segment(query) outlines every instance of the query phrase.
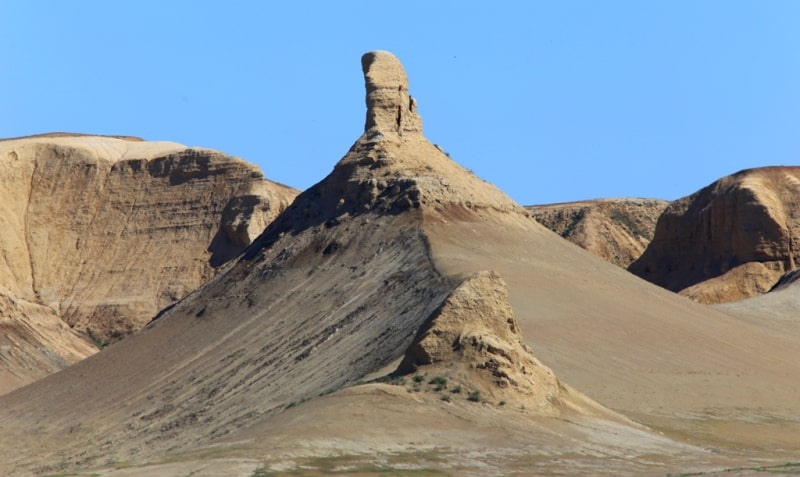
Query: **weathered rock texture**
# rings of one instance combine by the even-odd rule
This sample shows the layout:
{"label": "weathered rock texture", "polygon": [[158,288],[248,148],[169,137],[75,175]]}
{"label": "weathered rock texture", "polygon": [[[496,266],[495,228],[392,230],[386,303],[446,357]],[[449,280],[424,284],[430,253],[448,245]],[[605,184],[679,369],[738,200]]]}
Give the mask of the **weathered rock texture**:
{"label": "weathered rock texture", "polygon": [[[215,268],[245,248],[293,198],[297,191],[265,180],[257,168],[241,160],[210,150],[192,149],[173,143],[61,134],[0,141],[0,287],[2,294],[21,309],[29,308],[61,319],[77,332],[102,342],[114,340],[141,328],[161,309],[187,294],[215,274]],[[25,319],[18,313],[8,326],[19,326],[20,342],[29,343],[28,352],[16,347],[14,353],[40,353],[40,347],[55,365],[41,368],[46,372],[90,354],[86,347],[73,343],[71,352],[62,352],[47,337],[33,338],[25,330],[39,328],[35,319]]]}
{"label": "weathered rock texture", "polygon": [[664,200],[625,198],[621,199],[605,199],[533,206],[525,207],[538,222],[565,238],[600,257],[618,266],[626,268],[643,253],[653,237],[657,219],[670,202]]}
{"label": "weathered rock texture", "polygon": [[97,348],[73,330],[50,308],[18,298],[4,291],[0,295],[0,395],[55,372],[96,352]]}
{"label": "weathered rock texture", "polygon": [[794,269],[800,256],[798,247],[800,232],[800,167],[770,167],[742,171],[719,180],[692,195],[672,202],[659,219],[654,237],[644,254],[629,267],[630,271],[649,281],[703,303],[719,303],[742,299],[769,291],[784,274]]}
{"label": "weathered rock texture", "polygon": [[508,298],[507,285],[495,271],[477,272],[462,282],[449,296],[421,331],[406,353],[397,374],[421,374],[440,379],[440,387],[460,388],[464,394],[471,394],[473,401],[483,401],[517,408],[532,409],[546,415],[557,415],[560,409],[560,398],[564,388],[550,369],[541,364],[524,342]]}
{"label": "weathered rock texture", "polygon": [[402,66],[391,53],[384,51],[374,51],[366,54],[362,57],[362,68],[365,80],[367,111],[365,126],[365,132],[368,136],[381,134],[393,136],[407,134],[422,134],[422,121],[416,110],[416,101],[408,94],[408,81],[407,76]]}

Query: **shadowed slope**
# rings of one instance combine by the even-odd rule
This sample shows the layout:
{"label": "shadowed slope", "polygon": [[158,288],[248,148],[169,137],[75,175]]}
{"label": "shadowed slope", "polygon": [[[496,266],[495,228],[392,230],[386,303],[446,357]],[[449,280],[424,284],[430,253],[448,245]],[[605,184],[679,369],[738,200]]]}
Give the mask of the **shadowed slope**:
{"label": "shadowed slope", "polygon": [[[426,245],[412,214],[383,216],[366,212],[356,216],[316,216],[320,223],[297,229],[281,230],[286,221],[269,228],[261,239],[270,245],[256,248],[223,275],[215,278],[160,317],[148,329],[52,377],[3,397],[3,429],[18,425],[20,433],[36,415],[60,416],[47,422],[39,435],[54,436],[47,444],[58,451],[56,455],[19,455],[17,463],[36,461],[56,466],[52,470],[100,463],[90,457],[120,460],[152,456],[205,443],[285,408],[290,402],[303,400],[350,383],[400,357],[421,324],[445,296],[449,288],[427,260]],[[300,196],[288,214],[308,209],[307,196]],[[70,392],[54,403],[50,397],[68,388]],[[77,433],[82,439],[63,441],[63,436]],[[74,457],[88,447],[87,461]],[[71,429],[79,421],[85,433]],[[103,395],[97,396],[98,383],[103,383]],[[337,225],[324,223],[337,218]]]}
{"label": "shadowed slope", "polygon": [[56,372],[95,353],[98,349],[75,332],[50,308],[17,298],[10,294],[0,293],[0,394],[6,393],[49,374]]}

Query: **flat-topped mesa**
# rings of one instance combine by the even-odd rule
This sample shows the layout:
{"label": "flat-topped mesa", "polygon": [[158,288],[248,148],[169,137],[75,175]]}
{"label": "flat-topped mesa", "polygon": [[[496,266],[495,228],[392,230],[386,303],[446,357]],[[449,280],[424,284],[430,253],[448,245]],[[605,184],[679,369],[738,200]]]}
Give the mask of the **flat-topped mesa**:
{"label": "flat-topped mesa", "polygon": [[422,121],[416,110],[416,101],[408,94],[408,79],[402,64],[392,53],[385,51],[372,51],[362,55],[362,68],[365,79],[367,113],[365,127],[365,134],[371,139],[380,139],[380,135],[387,136],[397,135],[402,136],[422,134]]}

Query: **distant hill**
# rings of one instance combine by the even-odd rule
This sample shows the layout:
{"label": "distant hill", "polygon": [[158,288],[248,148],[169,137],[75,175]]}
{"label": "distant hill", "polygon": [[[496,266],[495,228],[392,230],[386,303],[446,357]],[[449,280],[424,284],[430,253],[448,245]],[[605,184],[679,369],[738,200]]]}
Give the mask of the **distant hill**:
{"label": "distant hill", "polygon": [[670,204],[659,219],[653,240],[640,258],[630,265],[629,270],[642,278],[703,303],[722,303],[754,296],[769,291],[784,274],[796,268],[800,251],[800,167],[769,167],[745,170],[723,178],[695,193]]}
{"label": "distant hill", "polygon": [[641,255],[653,237],[656,221],[669,202],[664,200],[650,199],[619,198],[621,199],[601,199],[566,203],[526,206],[526,208],[538,222],[565,238],[609,262],[621,267],[626,268]]}

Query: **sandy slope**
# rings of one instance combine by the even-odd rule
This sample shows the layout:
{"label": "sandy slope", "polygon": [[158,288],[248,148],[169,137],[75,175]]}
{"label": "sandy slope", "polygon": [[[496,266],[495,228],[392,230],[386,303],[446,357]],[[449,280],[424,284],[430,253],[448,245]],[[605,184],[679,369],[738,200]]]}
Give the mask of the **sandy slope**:
{"label": "sandy slope", "polygon": [[640,280],[570,244],[537,224],[527,223],[522,217],[493,218],[476,216],[456,223],[431,220],[425,229],[431,243],[435,264],[444,273],[465,273],[491,266],[507,280],[511,295],[511,301],[526,338],[541,360],[565,380],[606,406],[691,442],[761,450],[797,449],[800,366],[794,358],[800,351],[797,335],[782,336],[761,325],[685,299]]}

